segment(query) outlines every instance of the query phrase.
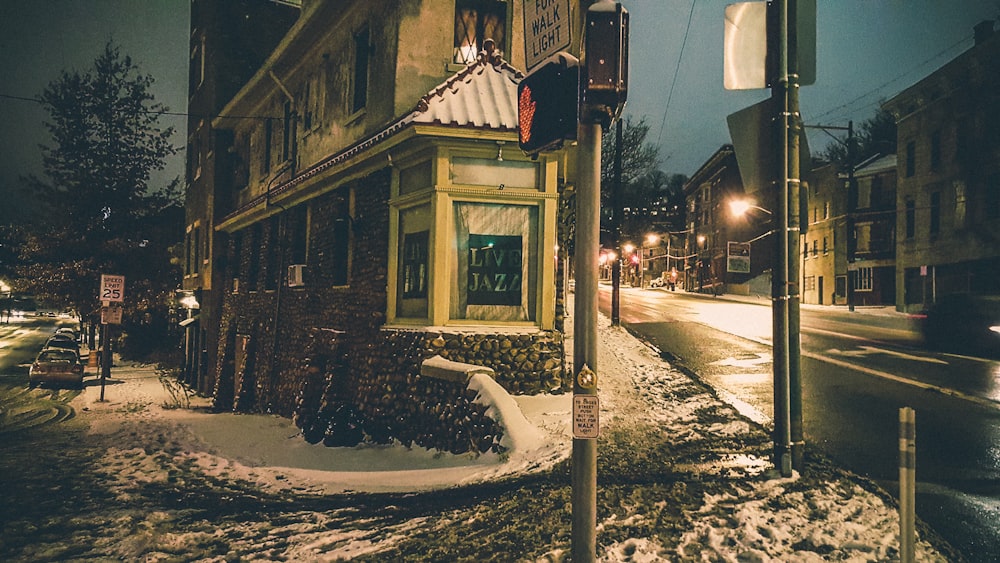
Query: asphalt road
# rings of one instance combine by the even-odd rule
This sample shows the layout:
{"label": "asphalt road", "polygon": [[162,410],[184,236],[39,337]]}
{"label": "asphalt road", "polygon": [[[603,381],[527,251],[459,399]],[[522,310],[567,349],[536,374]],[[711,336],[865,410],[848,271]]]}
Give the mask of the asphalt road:
{"label": "asphalt road", "polygon": [[[907,405],[917,411],[917,513],[971,561],[996,561],[1000,550],[1000,362],[926,351],[917,325],[905,316],[883,311],[846,312],[842,309],[803,307],[801,317],[803,417],[807,448],[817,448],[851,471],[871,478],[894,494],[898,489],[898,409]],[[771,316],[767,301],[755,304],[676,292],[623,288],[620,301],[622,322],[677,363],[696,374],[753,419],[768,425],[772,414]],[[602,286],[601,310],[610,311],[610,287]]]}

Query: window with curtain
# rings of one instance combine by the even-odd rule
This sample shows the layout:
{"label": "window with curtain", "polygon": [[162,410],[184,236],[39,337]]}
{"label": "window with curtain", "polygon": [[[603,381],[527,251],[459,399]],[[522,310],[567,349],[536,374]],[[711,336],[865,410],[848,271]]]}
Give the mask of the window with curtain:
{"label": "window with curtain", "polygon": [[456,0],[454,40],[454,55],[453,62],[467,64],[474,62],[478,53],[482,48],[484,39],[492,39],[501,53],[506,42],[507,8],[506,2],[499,0]]}
{"label": "window with curtain", "polygon": [[455,233],[456,259],[452,262],[451,318],[496,321],[534,321],[536,316],[538,261],[538,208],[531,206],[471,203],[455,203]]}

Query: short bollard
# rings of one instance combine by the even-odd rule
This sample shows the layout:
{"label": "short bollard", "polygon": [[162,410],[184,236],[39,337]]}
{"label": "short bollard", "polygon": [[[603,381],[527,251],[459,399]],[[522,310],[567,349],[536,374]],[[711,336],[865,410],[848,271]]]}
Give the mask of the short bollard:
{"label": "short bollard", "polygon": [[899,496],[900,518],[900,562],[905,563],[912,563],[915,559],[915,472],[916,466],[915,423],[915,411],[909,407],[904,407],[899,410]]}

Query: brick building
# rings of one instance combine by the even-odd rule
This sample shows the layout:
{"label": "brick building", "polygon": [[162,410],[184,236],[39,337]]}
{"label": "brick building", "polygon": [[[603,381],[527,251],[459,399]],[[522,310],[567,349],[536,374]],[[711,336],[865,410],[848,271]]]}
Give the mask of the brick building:
{"label": "brick building", "polygon": [[255,73],[232,96],[208,125],[223,143],[214,154],[226,164],[215,185],[215,238],[227,243],[212,258],[220,280],[211,290],[220,301],[214,393],[216,407],[246,412],[270,412],[294,417],[308,438],[335,444],[392,439],[455,451],[493,447],[500,436],[459,384],[421,377],[420,362],[434,355],[494,368],[497,381],[516,394],[567,388],[558,301],[557,218],[562,192],[573,187],[563,153],[528,159],[517,149],[516,86],[523,74],[506,61],[523,62],[521,4],[494,0],[370,1],[323,2],[306,0],[296,21]]}
{"label": "brick building", "polygon": [[215,290],[224,283],[223,270],[217,267],[213,258],[221,255],[228,242],[224,233],[216,233],[214,228],[221,215],[229,212],[228,175],[226,152],[230,144],[224,132],[212,130],[211,120],[260,66],[299,15],[299,9],[292,5],[264,0],[236,0],[223,2],[196,0],[191,3],[190,60],[186,189],[185,257],[183,267],[183,288],[187,296],[179,301],[188,311],[183,323],[185,332],[185,357],[182,379],[201,392],[208,393],[214,389],[218,326],[221,310],[221,292]]}
{"label": "brick building", "polygon": [[975,46],[891,99],[882,106],[896,117],[898,134],[896,253],[896,274],[895,289],[897,310],[918,311],[926,308],[941,295],[972,292],[1000,294],[1000,120],[1000,75],[997,71],[997,62],[1000,58],[1000,34],[994,33],[994,21],[987,21],[976,27]]}

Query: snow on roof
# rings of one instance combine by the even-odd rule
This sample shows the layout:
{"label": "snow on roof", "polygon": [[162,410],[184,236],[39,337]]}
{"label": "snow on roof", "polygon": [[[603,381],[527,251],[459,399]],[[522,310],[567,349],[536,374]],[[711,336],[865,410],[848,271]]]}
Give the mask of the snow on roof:
{"label": "snow on roof", "polygon": [[855,175],[869,175],[895,169],[897,165],[897,157],[895,153],[893,154],[885,155],[873,157],[867,161],[860,164],[855,170]]}
{"label": "snow on roof", "polygon": [[481,127],[512,131],[517,129],[517,85],[524,74],[509,65],[493,52],[483,51],[475,61],[462,71],[451,77],[421,99],[411,116],[414,123]]}

